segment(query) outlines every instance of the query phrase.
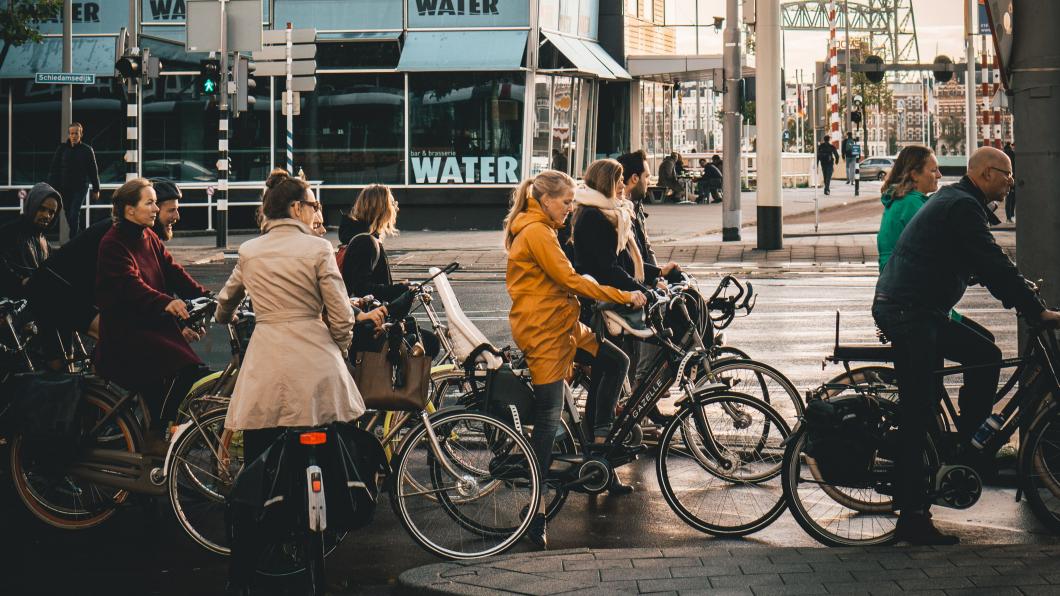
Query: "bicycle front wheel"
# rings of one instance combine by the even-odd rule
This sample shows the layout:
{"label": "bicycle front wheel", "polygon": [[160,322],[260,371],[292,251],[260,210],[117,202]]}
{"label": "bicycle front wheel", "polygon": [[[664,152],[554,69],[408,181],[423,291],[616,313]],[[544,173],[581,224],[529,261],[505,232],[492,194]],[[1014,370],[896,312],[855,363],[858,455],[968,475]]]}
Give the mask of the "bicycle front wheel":
{"label": "bicycle front wheel", "polygon": [[804,410],[802,397],[792,383],[778,370],[766,364],[752,360],[732,360],[726,359],[711,365],[710,374],[697,379],[697,384],[706,381],[723,385],[729,390],[750,396],[768,404],[777,412],[790,428],[796,428]]}
{"label": "bicycle front wheel", "polygon": [[393,467],[390,496],[395,513],[414,540],[427,550],[439,556],[452,559],[471,559],[499,554],[509,549],[524,533],[537,509],[540,497],[540,478],[532,447],[526,439],[498,419],[475,412],[457,411],[431,418],[429,428],[422,424],[411,431]]}
{"label": "bicycle front wheel", "polygon": [[1052,404],[1039,414],[1029,428],[1026,441],[1023,446],[1022,465],[1024,489],[1035,515],[1054,533],[1060,532],[1060,408],[1052,403],[1052,396],[1047,396],[1045,403]]}
{"label": "bicycle front wheel", "polygon": [[692,404],[682,408],[667,427],[660,442],[656,466],[657,477],[665,499],[673,511],[687,523],[698,530],[717,536],[744,536],[768,526],[780,516],[785,507],[782,488],[777,477],[783,451],[782,443],[791,431],[777,412],[767,404],[750,396],[733,393],[718,393],[695,398]]}
{"label": "bicycle front wheel", "polygon": [[205,414],[183,434],[173,452],[167,475],[170,499],[176,517],[182,528],[195,542],[214,553],[227,555],[230,551],[226,528],[225,500],[243,463],[242,432],[225,431],[224,425],[226,410],[218,409]]}

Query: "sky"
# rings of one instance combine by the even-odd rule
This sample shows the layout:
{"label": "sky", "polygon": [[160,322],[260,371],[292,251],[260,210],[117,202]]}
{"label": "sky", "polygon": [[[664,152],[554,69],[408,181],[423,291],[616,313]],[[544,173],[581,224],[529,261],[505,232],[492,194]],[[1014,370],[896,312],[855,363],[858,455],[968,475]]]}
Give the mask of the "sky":
{"label": "sky", "polygon": [[[912,0],[918,38],[921,63],[931,63],[937,54],[946,54],[958,62],[963,54],[963,32],[964,28],[962,6],[965,0]],[[787,77],[793,80],[796,69],[802,69],[805,77],[812,77],[814,62],[826,60],[828,31],[792,31],[784,33],[784,61]],[[667,0],[668,23],[687,23],[695,19],[695,0]],[[715,34],[712,28],[707,27],[701,32],[699,54],[720,54],[722,49],[721,33]],[[700,24],[712,22],[712,17],[725,15],[725,0],[699,0]],[[679,29],[678,53],[695,54],[695,38],[690,28],[683,31]],[[840,29],[837,34],[841,42],[844,31]],[[849,0],[852,4],[856,2],[867,3],[867,0]],[[757,0],[761,2],[777,0]]]}

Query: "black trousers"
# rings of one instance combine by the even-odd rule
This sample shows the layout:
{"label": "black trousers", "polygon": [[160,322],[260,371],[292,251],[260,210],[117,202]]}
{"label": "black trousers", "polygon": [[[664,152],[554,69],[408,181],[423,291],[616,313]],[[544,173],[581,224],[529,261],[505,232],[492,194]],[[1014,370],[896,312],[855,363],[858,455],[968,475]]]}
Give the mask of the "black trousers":
{"label": "black trousers", "polygon": [[[252,513],[244,508],[230,506],[227,513],[231,543],[231,554],[229,570],[229,581],[235,586],[248,586],[252,583],[258,560],[267,544],[267,540]],[[243,430],[244,466],[261,456],[286,429],[281,427]]]}
{"label": "black trousers", "polygon": [[[899,509],[920,510],[928,507],[925,491],[928,472],[923,464],[928,430],[935,424],[939,401],[944,390],[941,378],[933,374],[948,360],[964,365],[999,363],[1002,354],[993,341],[993,336],[980,325],[969,319],[958,322],[938,313],[876,300],[871,311],[878,326],[891,339],[894,349],[896,375],[900,392],[899,405],[899,434],[901,445],[897,460],[898,484],[895,500]],[[1000,374],[1000,366],[982,368],[964,374],[963,384],[959,393],[959,409],[958,432],[962,441],[967,441],[991,412]]]}
{"label": "black trousers", "polygon": [[822,164],[822,169],[824,184],[824,193],[830,193],[830,185],[834,170],[834,165],[830,164],[826,165]]}
{"label": "black trousers", "polygon": [[576,362],[591,365],[590,381],[585,411],[586,425],[595,438],[608,437],[615,417],[615,411],[630,365],[630,358],[613,343],[607,340],[601,340],[595,358],[587,352],[580,350],[576,352]]}
{"label": "black trousers", "polygon": [[167,422],[174,420],[181,404],[193,385],[212,371],[204,365],[192,364],[181,369],[174,375],[149,386],[135,388],[140,391],[152,413],[159,424],[159,428],[164,428]]}
{"label": "black trousers", "polygon": [[1005,211],[1007,220],[1011,220],[1015,217],[1016,201],[1016,191],[1014,187],[1006,197],[1005,202]]}
{"label": "black trousers", "polygon": [[64,205],[65,216],[69,226],[71,239],[85,229],[84,220],[80,213],[82,206],[86,199],[88,191],[88,186],[77,188],[68,188],[58,189],[62,196]]}

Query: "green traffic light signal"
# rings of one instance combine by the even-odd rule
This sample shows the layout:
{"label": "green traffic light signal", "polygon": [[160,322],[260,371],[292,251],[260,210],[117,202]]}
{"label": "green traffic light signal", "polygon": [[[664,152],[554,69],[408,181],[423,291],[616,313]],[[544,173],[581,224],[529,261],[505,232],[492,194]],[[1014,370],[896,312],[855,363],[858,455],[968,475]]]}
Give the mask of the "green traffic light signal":
{"label": "green traffic light signal", "polygon": [[205,59],[200,62],[200,88],[202,93],[206,95],[217,95],[220,81],[220,61],[216,59]]}

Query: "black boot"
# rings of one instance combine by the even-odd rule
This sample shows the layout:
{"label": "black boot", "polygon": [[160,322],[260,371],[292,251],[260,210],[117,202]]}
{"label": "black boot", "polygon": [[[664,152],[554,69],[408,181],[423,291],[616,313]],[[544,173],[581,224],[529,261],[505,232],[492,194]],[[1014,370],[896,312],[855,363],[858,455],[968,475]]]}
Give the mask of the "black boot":
{"label": "black boot", "polygon": [[539,549],[547,551],[547,522],[544,513],[536,513],[531,521],[525,536]]}
{"label": "black boot", "polygon": [[896,541],[909,543],[913,545],[957,545],[960,541],[957,536],[944,534],[934,526],[929,513],[923,512],[902,512],[896,525],[895,536]]}
{"label": "black boot", "polygon": [[616,474],[613,478],[611,483],[608,488],[608,493],[613,496],[622,496],[630,494],[635,490],[633,486],[622,482]]}

